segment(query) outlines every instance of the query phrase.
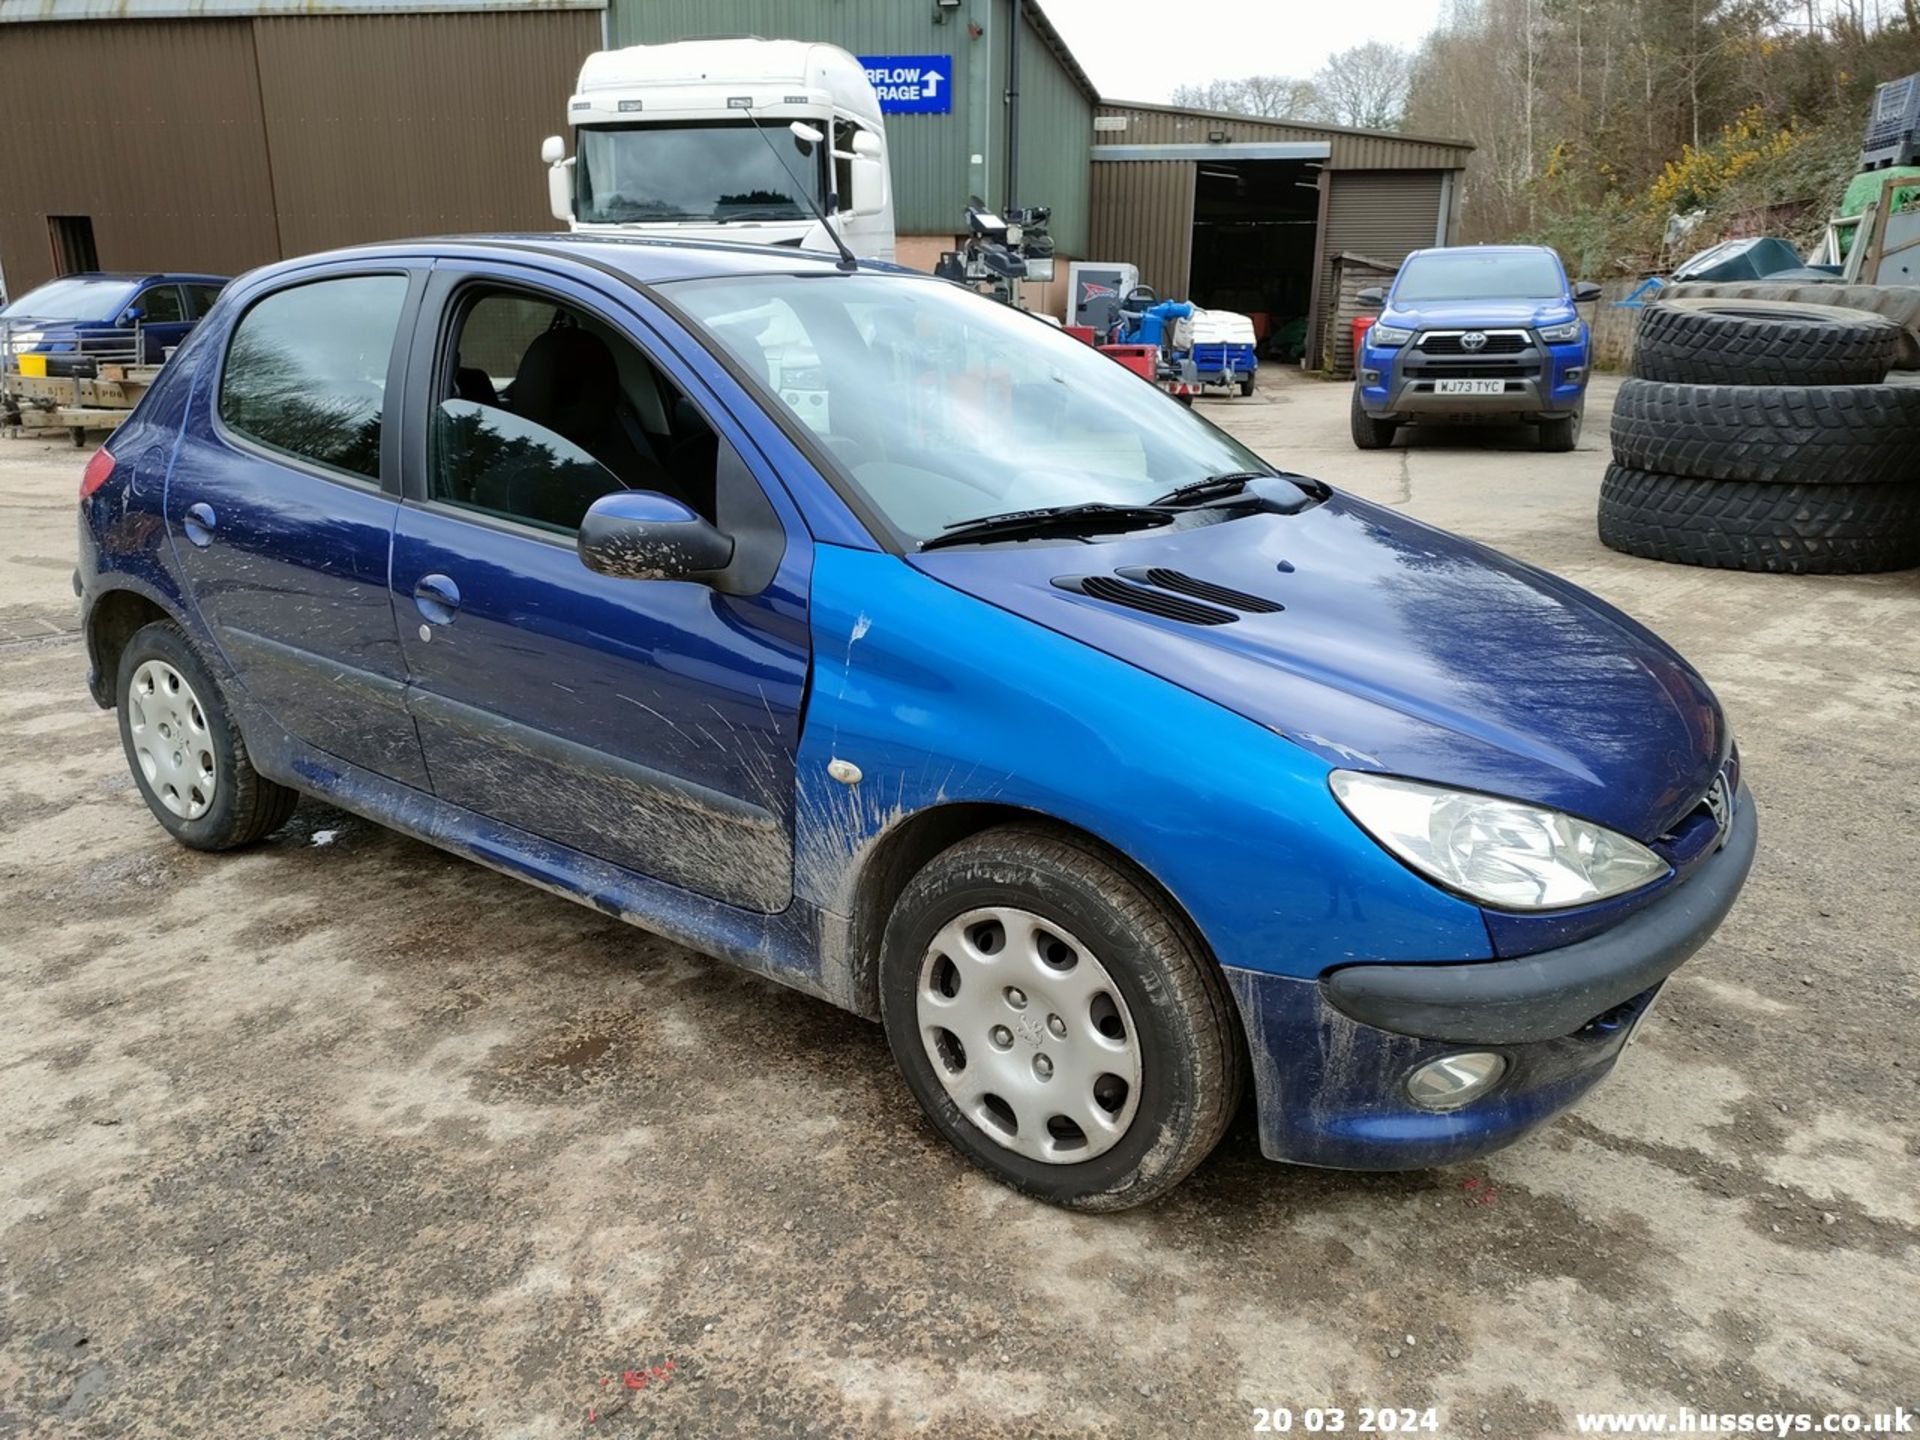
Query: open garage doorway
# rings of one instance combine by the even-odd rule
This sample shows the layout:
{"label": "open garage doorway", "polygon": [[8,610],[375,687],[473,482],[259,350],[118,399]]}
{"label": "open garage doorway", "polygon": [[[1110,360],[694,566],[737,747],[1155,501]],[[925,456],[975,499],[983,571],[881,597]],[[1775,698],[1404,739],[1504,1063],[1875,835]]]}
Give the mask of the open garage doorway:
{"label": "open garage doorway", "polygon": [[1320,201],[1321,162],[1308,160],[1208,158],[1196,164],[1189,298],[1201,307],[1234,311],[1253,317],[1262,357],[1297,361],[1304,347],[1313,290]]}

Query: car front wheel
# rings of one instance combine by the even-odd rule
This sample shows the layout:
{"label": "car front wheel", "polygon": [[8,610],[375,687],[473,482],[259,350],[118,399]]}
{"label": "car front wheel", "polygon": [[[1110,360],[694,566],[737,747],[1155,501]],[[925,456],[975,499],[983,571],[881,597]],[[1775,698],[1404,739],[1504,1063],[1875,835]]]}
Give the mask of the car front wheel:
{"label": "car front wheel", "polygon": [[281,826],[295,809],[298,793],[260,776],[249,760],[243,737],[228,711],[220,689],[181,630],[169,620],[146,625],[131,638],[119,661],[116,689],[121,737],[133,778],[156,819],[178,841],[195,849],[225,850],[254,842]]}
{"label": "car front wheel", "polygon": [[1037,827],[1007,827],[974,836],[933,859],[906,887],[886,929],[881,978],[882,1015],[895,1060],[934,1126],[969,1159],[1012,1187],[1051,1202],[1088,1210],[1118,1210],[1150,1201],[1173,1187],[1214,1148],[1238,1105],[1245,1065],[1242,1036],[1220,970],[1188,926],[1132,875],[1077,838]]}

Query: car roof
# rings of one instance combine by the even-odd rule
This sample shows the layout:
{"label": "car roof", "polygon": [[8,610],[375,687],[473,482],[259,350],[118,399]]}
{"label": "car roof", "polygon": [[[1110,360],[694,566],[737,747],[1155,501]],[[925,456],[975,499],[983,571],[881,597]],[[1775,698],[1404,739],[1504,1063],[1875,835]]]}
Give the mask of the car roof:
{"label": "car roof", "polygon": [[193,272],[155,272],[90,271],[71,273],[53,278],[57,280],[131,284],[153,282],[198,283],[226,284],[231,277]]}
{"label": "car roof", "polygon": [[1545,254],[1557,257],[1557,251],[1547,245],[1509,244],[1505,245],[1466,245],[1424,248],[1411,253],[1408,258],[1424,255],[1469,253],[1484,255],[1534,255]]}
{"label": "car roof", "polygon": [[[344,248],[266,267],[258,277],[323,261],[493,254],[503,258],[524,258],[530,253],[574,259],[618,273],[642,286],[705,277],[763,274],[832,274],[839,258],[830,252],[717,240],[683,240],[664,237],[531,232],[434,237]],[[926,278],[925,273],[883,261],[861,260],[861,271]]]}

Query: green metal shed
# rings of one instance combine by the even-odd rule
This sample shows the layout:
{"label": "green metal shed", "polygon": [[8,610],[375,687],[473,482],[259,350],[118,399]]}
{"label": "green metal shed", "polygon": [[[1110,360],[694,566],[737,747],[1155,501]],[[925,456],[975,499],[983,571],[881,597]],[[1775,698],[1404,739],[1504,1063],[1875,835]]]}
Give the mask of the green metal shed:
{"label": "green metal shed", "polygon": [[608,44],[619,46],[728,35],[825,41],[861,56],[951,55],[955,88],[950,114],[888,114],[887,125],[902,263],[928,266],[964,229],[964,209],[972,196],[991,206],[1042,204],[1053,206],[1052,232],[1062,257],[1086,255],[1094,88],[1038,4],[1022,0],[1018,58],[1018,150],[1012,178],[1018,192],[1009,196],[1009,125],[1016,0],[930,0],[914,5],[898,0],[608,0]]}

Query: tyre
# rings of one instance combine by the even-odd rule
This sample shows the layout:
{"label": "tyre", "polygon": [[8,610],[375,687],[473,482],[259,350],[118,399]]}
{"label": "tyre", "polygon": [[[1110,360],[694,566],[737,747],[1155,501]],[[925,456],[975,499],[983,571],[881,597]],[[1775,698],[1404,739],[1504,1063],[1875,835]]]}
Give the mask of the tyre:
{"label": "tyre", "polygon": [[1255,379],[1252,375],[1239,381],[1238,392],[1241,397],[1250,397],[1255,391]]}
{"label": "tyre", "polygon": [[282,825],[293,813],[299,794],[259,775],[249,761],[244,740],[218,686],[177,625],[161,620],[138,630],[123,651],[116,676],[117,709],[123,746],[135,782],[155,817],[175,839],[192,848],[215,852],[256,842]]}
{"label": "tyre", "polygon": [[1659,302],[1645,309],[1633,346],[1632,375],[1643,379],[1684,383],[1731,385],[1830,385],[1879,384],[1898,358],[1902,339],[1900,326],[1878,314],[1834,306],[1731,298],[1683,298]]}
{"label": "tyre", "polygon": [[1785,485],[1718,481],[1669,475],[1612,465],[1608,470],[1599,495],[1598,528],[1602,543],[1623,553],[1680,564],[1790,574],[1868,573],[1920,566],[1920,486],[1860,484]]}
{"label": "tyre", "polygon": [[1350,419],[1352,439],[1357,448],[1364,450],[1386,448],[1391,445],[1397,428],[1397,422],[1376,419],[1368,415],[1364,408],[1359,387],[1355,385],[1351,402]]}
{"label": "tyre", "polygon": [[1239,1102],[1246,1064],[1243,1037],[1221,973],[1189,926],[1159,902],[1145,883],[1078,839],[1042,827],[997,828],[961,842],[932,860],[904,890],[885,931],[880,977],[882,1018],[897,1064],[932,1123],[955,1148],[1005,1184],[1049,1202],[1086,1210],[1114,1211],[1145,1203],[1171,1189],[1216,1146]]}
{"label": "tyre", "polygon": [[1871,484],[1920,479],[1920,387],[1881,385],[1811,387],[1692,385],[1628,379],[1615,400],[1611,431],[1615,459],[1623,466],[1703,479],[1792,484]]}
{"label": "tyre", "polygon": [[1544,452],[1569,452],[1575,449],[1582,431],[1584,416],[1584,405],[1570,416],[1554,419],[1543,419],[1537,422],[1537,448]]}

